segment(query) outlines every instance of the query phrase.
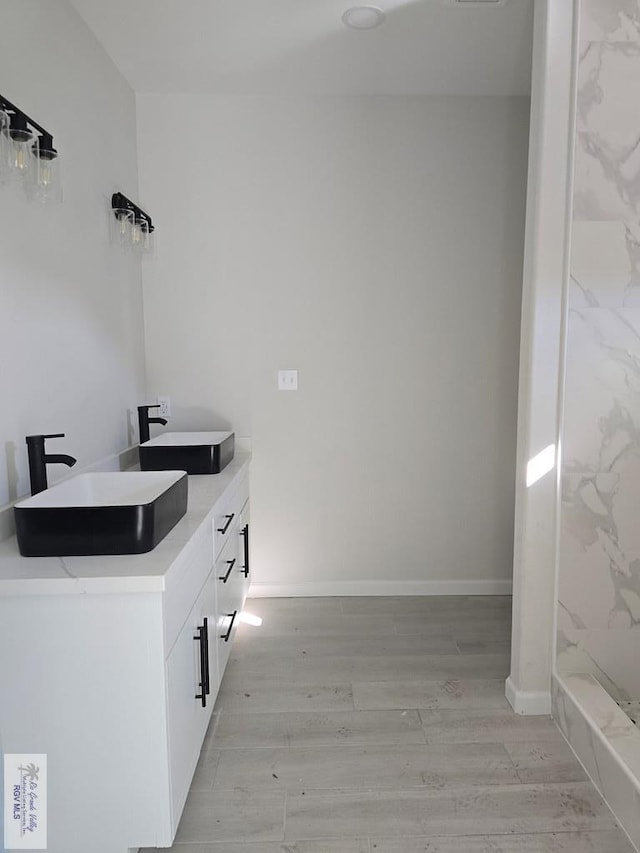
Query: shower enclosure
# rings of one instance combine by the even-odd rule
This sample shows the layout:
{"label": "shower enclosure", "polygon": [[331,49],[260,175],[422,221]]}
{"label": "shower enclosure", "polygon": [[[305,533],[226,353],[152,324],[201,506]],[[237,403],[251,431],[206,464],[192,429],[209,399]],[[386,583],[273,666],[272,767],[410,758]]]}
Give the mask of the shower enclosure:
{"label": "shower enclosure", "polygon": [[573,192],[570,267],[567,310],[558,571],[556,673],[554,679],[554,715],[567,737],[635,844],[640,847],[640,731],[635,721],[640,721],[640,2],[636,0],[576,0],[576,81]]}

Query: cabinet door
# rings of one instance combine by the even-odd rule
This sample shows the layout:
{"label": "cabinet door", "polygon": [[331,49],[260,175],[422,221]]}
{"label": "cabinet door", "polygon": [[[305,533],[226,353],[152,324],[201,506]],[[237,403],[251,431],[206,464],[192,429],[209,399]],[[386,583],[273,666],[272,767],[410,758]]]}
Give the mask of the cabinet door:
{"label": "cabinet door", "polygon": [[167,661],[167,675],[170,771],[172,806],[172,829],[175,834],[189,789],[217,692],[217,663],[215,657],[211,660],[211,646],[216,647],[210,635],[216,630],[215,619],[215,587],[212,573],[207,580],[182,629]]}

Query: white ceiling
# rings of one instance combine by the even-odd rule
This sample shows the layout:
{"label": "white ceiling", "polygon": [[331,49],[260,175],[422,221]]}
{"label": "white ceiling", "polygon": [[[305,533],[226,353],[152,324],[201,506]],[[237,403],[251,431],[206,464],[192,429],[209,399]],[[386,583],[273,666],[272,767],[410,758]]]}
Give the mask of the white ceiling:
{"label": "white ceiling", "polygon": [[386,23],[371,31],[346,30],[340,19],[344,11],[359,0],[107,0],[70,0],[134,89],[144,93],[395,94],[516,95],[529,94],[533,0],[506,0],[505,5],[454,8],[443,0],[361,0],[376,3],[386,12]]}

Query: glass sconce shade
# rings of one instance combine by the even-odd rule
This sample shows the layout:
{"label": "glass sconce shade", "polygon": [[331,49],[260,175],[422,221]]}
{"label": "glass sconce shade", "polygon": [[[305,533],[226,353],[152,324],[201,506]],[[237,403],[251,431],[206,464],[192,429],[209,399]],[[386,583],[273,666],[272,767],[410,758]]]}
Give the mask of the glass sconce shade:
{"label": "glass sconce shade", "polygon": [[144,254],[153,254],[154,250],[153,227],[150,226],[148,221],[143,220],[140,222],[141,242],[141,248]]}
{"label": "glass sconce shade", "polygon": [[46,203],[56,203],[62,200],[59,159],[56,151],[51,147],[42,147],[42,136],[33,147],[33,152],[35,159],[29,190],[29,194],[39,201]]}
{"label": "glass sconce shade", "polygon": [[117,208],[112,211],[111,223],[112,221],[112,242],[118,244],[124,249],[130,248],[133,244],[132,235],[133,237],[134,216],[133,211],[126,208]]}
{"label": "glass sconce shade", "polygon": [[9,135],[9,127],[10,119],[8,113],[0,109],[0,183],[4,183],[8,180],[10,172],[10,156],[12,148],[12,144]]}
{"label": "glass sconce shade", "polygon": [[131,229],[131,241],[133,249],[140,249],[142,241],[142,220],[134,215],[133,223]]}
{"label": "glass sconce shade", "polygon": [[9,141],[9,171],[12,178],[19,179],[29,179],[32,174],[34,165],[34,158],[31,148],[34,141],[35,135],[28,127],[24,116],[20,114],[11,114],[8,133]]}
{"label": "glass sconce shade", "polygon": [[131,244],[133,249],[141,252],[147,254],[151,253],[153,248],[153,240],[152,235],[153,229],[147,220],[141,217],[134,215],[134,220],[131,229]]}

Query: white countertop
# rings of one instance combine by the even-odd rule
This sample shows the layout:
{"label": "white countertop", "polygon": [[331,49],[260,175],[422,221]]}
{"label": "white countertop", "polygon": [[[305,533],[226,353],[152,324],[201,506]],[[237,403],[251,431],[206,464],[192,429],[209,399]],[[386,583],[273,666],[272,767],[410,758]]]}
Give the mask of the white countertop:
{"label": "white countertop", "polygon": [[247,472],[250,454],[239,453],[220,474],[189,476],[188,506],[186,514],[158,545],[149,553],[134,555],[55,557],[20,557],[15,536],[0,542],[0,595],[33,595],[105,593],[162,592],[166,587],[167,578],[178,563],[187,558],[194,535],[204,523],[210,523],[217,502],[227,490]]}

